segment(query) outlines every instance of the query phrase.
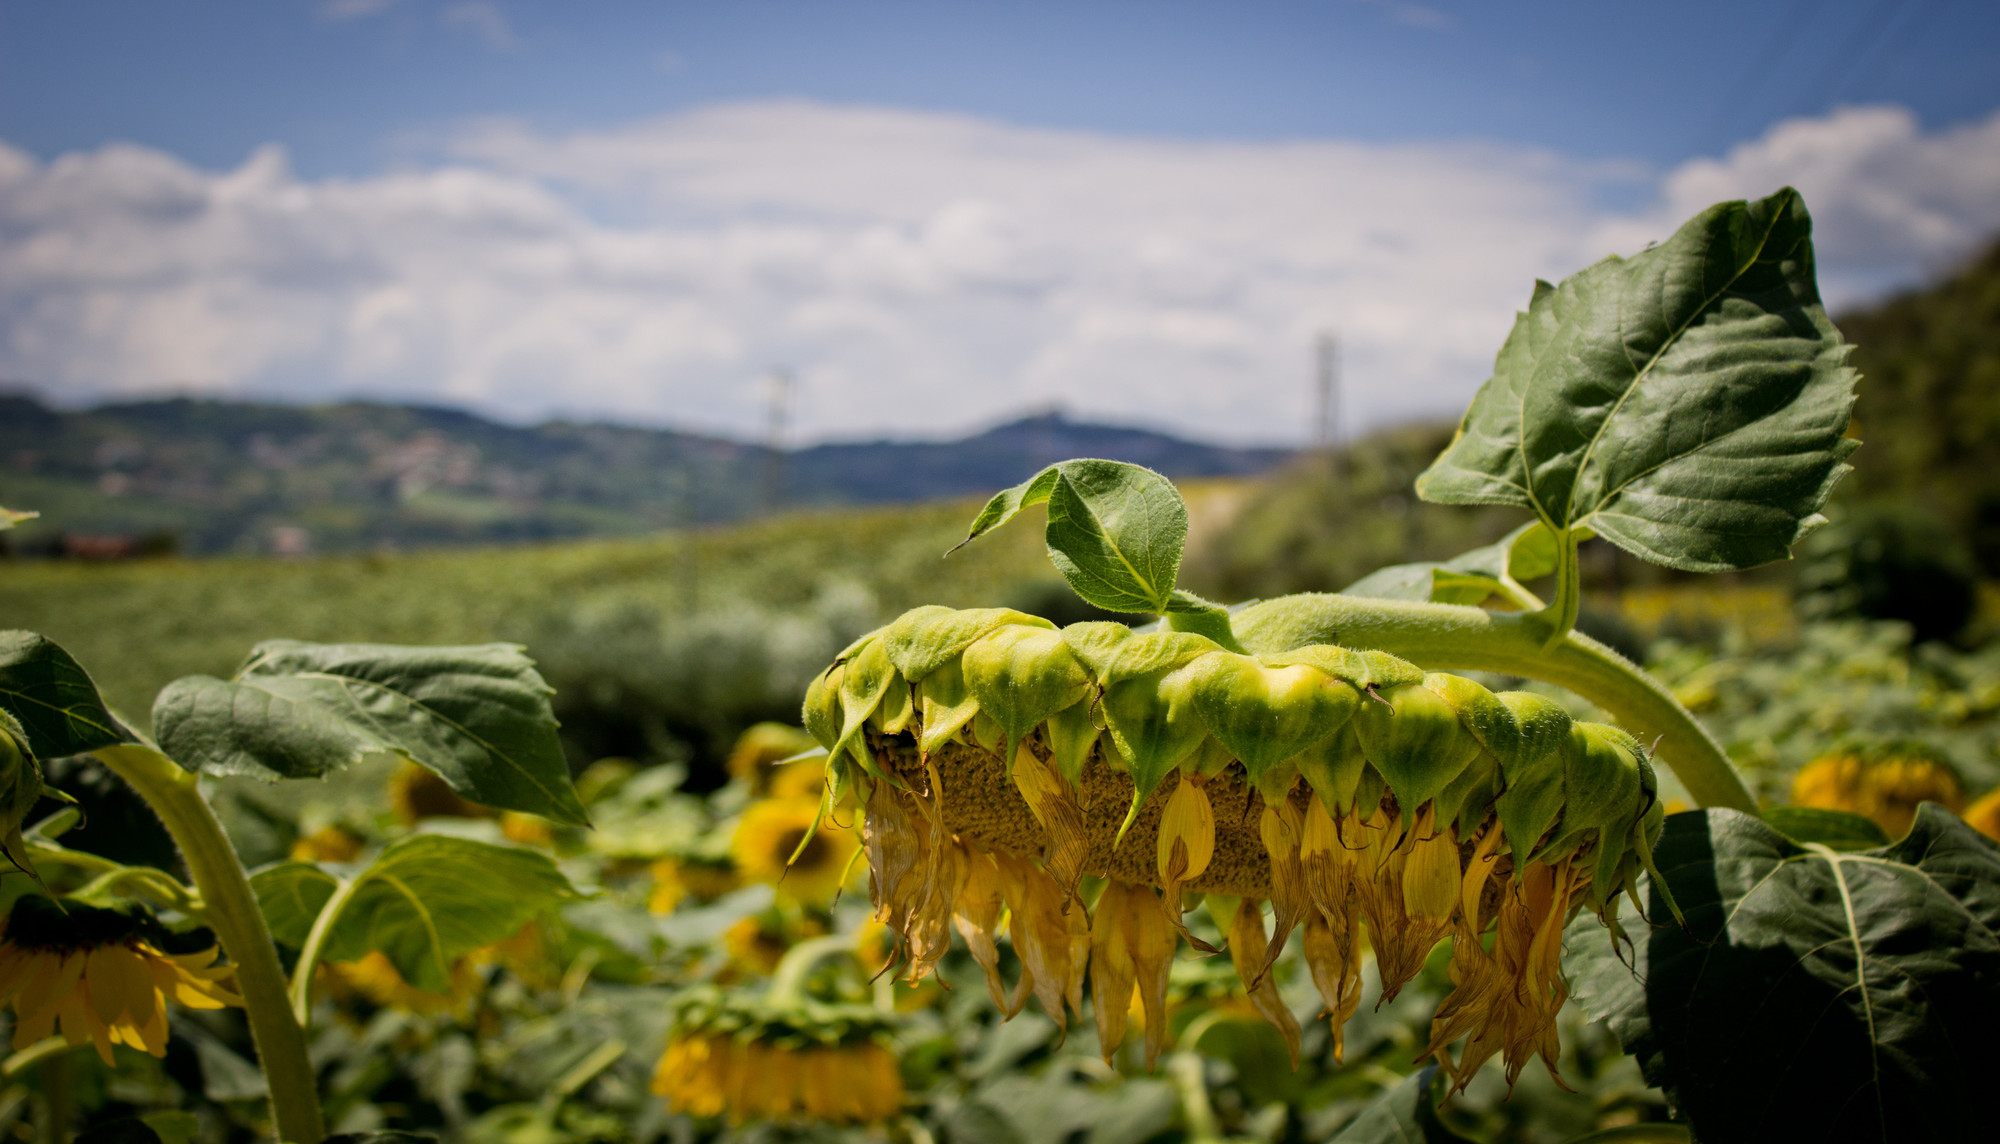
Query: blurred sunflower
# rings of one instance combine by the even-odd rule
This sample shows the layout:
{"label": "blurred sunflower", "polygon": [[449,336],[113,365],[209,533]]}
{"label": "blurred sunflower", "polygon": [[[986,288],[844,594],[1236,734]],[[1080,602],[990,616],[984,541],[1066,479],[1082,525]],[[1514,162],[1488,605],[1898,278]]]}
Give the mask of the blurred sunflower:
{"label": "blurred sunflower", "polygon": [[737,888],[740,883],[734,867],[726,862],[718,862],[689,857],[659,859],[649,865],[648,870],[653,882],[646,901],[649,911],[658,915],[670,914],[687,897],[702,903],[712,901]]}
{"label": "blurred sunflower", "polygon": [[243,1002],[231,988],[234,967],[216,966],[217,948],[186,954],[167,954],[142,936],[146,921],[132,914],[71,903],[65,911],[39,894],[18,899],[6,920],[0,944],[0,1000],[11,1001],[17,1013],[12,1045],[18,1051],[54,1034],[59,1019],[62,1035],[72,1048],[89,1039],[107,1067],[115,1064],[111,1046],[119,1043],[164,1058],[168,1036],[165,1003],[168,997],[189,1008],[216,1009]]}
{"label": "blurred sunflower", "polygon": [[745,729],[738,737],[727,760],[728,773],[735,779],[747,780],[753,792],[761,796],[784,797],[818,797],[823,776],[823,764],[807,761],[778,768],[775,764],[818,746],[815,740],[801,728],[774,722],[762,722]]}
{"label": "blurred sunflower", "polygon": [[879,1125],[901,1111],[905,1092],[898,1063],[881,1042],[893,1028],[893,1020],[864,1005],[830,1005],[771,996],[749,999],[712,990],[694,990],[678,1002],[675,1025],[652,1080],[651,1092],[667,1099],[676,1110],[702,1118],[727,1116],[732,1123],[767,1120],[798,1120]]}
{"label": "blurred sunflower", "polygon": [[905,1093],[895,1059],[875,1043],[792,1048],[740,1038],[730,1033],[673,1038],[669,1043],[654,1076],[650,1091],[669,1100],[676,1109],[698,1117],[728,1116],[734,1122],[793,1118],[852,1123],[881,1123],[900,1110]]}
{"label": "blurred sunflower", "polygon": [[817,801],[790,799],[765,799],[752,804],[743,815],[733,836],[731,855],[745,880],[773,884],[780,895],[808,904],[825,905],[843,883],[860,845],[851,828],[842,828],[829,817],[822,822]]}
{"label": "blurred sunflower", "polygon": [[743,918],[731,925],[724,933],[723,943],[734,966],[760,976],[769,976],[794,942],[769,912]]}
{"label": "blurred sunflower", "polygon": [[501,831],[504,837],[518,844],[546,849],[553,848],[554,836],[551,824],[546,820],[538,816],[521,812],[507,811],[500,816]]}
{"label": "blurred sunflower", "polygon": [[452,964],[450,992],[438,992],[421,989],[409,984],[386,955],[377,950],[356,961],[323,964],[320,968],[330,992],[337,996],[360,996],[381,1007],[428,1015],[447,1013],[464,1014],[468,1009],[485,983],[478,967],[492,956],[481,957],[482,950],[459,959]]}
{"label": "blurred sunflower", "polygon": [[359,835],[337,824],[331,824],[298,838],[290,847],[289,858],[299,861],[342,863],[352,861],[360,855],[366,843]]}
{"label": "blurred sunflower", "polygon": [[2000,787],[1982,796],[1964,811],[1964,819],[1976,829],[1989,837],[2000,840]]}
{"label": "blurred sunflower", "polygon": [[1793,779],[1792,800],[1795,805],[1846,811],[1871,818],[1893,839],[1909,833],[1919,803],[1932,800],[1957,813],[1964,805],[1964,788],[1949,764],[1917,750],[1872,752],[1844,752],[1822,756],[1805,765]]}
{"label": "blurred sunflower", "polygon": [[408,826],[424,819],[436,817],[497,818],[497,812],[463,798],[438,774],[418,764],[405,760],[391,777],[389,784],[390,801],[398,820]]}

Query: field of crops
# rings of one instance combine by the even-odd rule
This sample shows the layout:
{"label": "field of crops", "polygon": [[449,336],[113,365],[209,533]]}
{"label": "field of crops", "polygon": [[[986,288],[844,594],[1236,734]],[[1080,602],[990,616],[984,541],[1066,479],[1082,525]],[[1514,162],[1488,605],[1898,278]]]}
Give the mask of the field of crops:
{"label": "field of crops", "polygon": [[[14,1052],[0,1062],[0,1132],[18,1140],[139,1141],[562,1144],[887,1140],[903,1144],[1310,1144],[1909,1141],[1980,1138],[2000,994],[2000,655],[1990,591],[1910,552],[1838,542],[1793,578],[1759,574],[1816,529],[1849,454],[1854,373],[1812,290],[1810,257],[1764,260],[1762,250],[1811,249],[1804,205],[1790,192],[1704,211],[1669,242],[1537,292],[1524,319],[1593,330],[1592,300],[1656,290],[1657,362],[1604,354],[1590,380],[1706,411],[1647,429],[1645,401],[1605,416],[1531,367],[1540,334],[1510,338],[1493,380],[1414,484],[1429,516],[1337,457],[1263,487],[1221,482],[1179,490],[1156,472],[1110,460],[1064,460],[986,502],[781,518],[699,533],[547,547],[339,558],[0,565],[0,848],[21,873],[1,880],[0,984]],[[1688,449],[1667,430],[1725,406],[1765,410]],[[1719,375],[1693,329],[1741,338],[1764,357]],[[1246,584],[1329,589],[1226,606],[1196,593]],[[1745,268],[1711,298],[1662,287],[1715,264]],[[1585,571],[1607,557],[1656,567],[1643,584]],[[1374,506],[1291,528],[1287,515],[1345,499]],[[1884,608],[1916,581],[1957,610]],[[1341,585],[1362,551],[1400,560]]]}

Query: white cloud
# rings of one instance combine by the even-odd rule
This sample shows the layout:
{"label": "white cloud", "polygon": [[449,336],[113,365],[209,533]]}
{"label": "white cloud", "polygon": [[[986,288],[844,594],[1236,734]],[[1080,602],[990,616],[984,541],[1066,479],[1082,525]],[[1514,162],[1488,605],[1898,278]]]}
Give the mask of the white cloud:
{"label": "white cloud", "polygon": [[488,49],[497,52],[509,52],[517,50],[521,45],[521,41],[503,12],[493,4],[477,0],[453,4],[440,12],[440,20],[446,27],[464,31],[479,39]]}
{"label": "white cloud", "polygon": [[1928,135],[1901,111],[1873,109],[1785,125],[1720,161],[1689,164],[1662,178],[1659,207],[1635,218],[1593,208],[1595,192],[1634,172],[1497,146],[1180,142],[1025,129],[955,116],[775,101],[724,106],[603,131],[551,136],[501,122],[466,129],[444,160],[363,179],[301,180],[272,147],[230,172],[203,172],[159,152],[122,144],[42,162],[0,147],[0,373],[75,399],[176,389],[313,399],[353,394],[459,403],[519,419],[567,413],[755,432],[760,378],[776,365],[797,372],[801,436],[949,432],[1054,402],[1083,414],[1162,424],[1214,438],[1298,440],[1307,434],[1311,337],[1325,325],[1342,334],[1351,417],[1363,424],[1456,412],[1480,381],[1533,277],[1562,275],[1612,250],[1633,250],[1712,200],[1800,184],[1819,219],[1823,276],[1842,290],[1906,278],[1964,253],[2000,224],[2000,120]]}

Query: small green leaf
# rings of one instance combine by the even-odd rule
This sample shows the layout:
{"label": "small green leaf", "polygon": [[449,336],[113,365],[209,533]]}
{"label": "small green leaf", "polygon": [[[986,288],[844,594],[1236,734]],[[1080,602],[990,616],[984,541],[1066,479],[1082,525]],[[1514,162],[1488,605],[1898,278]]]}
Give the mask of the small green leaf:
{"label": "small green leaf", "polygon": [[1762,201],[1722,203],[1695,217],[1666,242],[1626,259],[1613,256],[1552,286],[1539,282],[1450,446],[1417,481],[1418,495],[1436,502],[1514,504],[1529,508],[1557,534],[1584,526],[1646,560],[1689,571],[1737,570],[1784,558],[1793,543],[1824,520],[1819,513],[1857,442],[1846,439],[1857,373],[1844,365],[1848,349],[1822,309],[1815,284],[1810,218],[1797,193],[1787,188]]}
{"label": "small green leaf", "polygon": [[1187,512],[1180,494],[1164,476],[1140,466],[1108,460],[1082,459],[1051,465],[1029,481],[996,495],[973,521],[967,543],[1013,518],[1023,508],[1046,501],[1049,513],[1045,535],[1051,560],[1079,597],[1113,612],[1166,614],[1174,602],[1175,582],[1187,535]]}
{"label": "small green leaf", "polygon": [[1826,808],[1795,806],[1777,806],[1764,809],[1760,815],[1764,822],[1796,842],[1821,844],[1835,850],[1865,850],[1883,846],[1892,841],[1878,824],[1860,814]]}
{"label": "small green leaf", "polygon": [[1495,543],[1473,549],[1445,562],[1420,562],[1388,566],[1359,579],[1340,591],[1340,595],[1468,605],[1477,605],[1494,595],[1511,595],[1520,584],[1555,572],[1559,555],[1553,534],[1540,520],[1527,523]]}
{"label": "small green leaf", "polygon": [[37,758],[50,759],[79,754],[132,739],[106,708],[88,674],[64,649],[34,632],[0,630],[0,706],[14,716],[26,733],[30,750]]}
{"label": "small green leaf", "polygon": [[1435,1093],[1438,1069],[1434,1064],[1412,1075],[1374,1099],[1327,1144],[1471,1144],[1470,1140],[1447,1127],[1438,1115]]}
{"label": "small green leaf", "polygon": [[[1925,804],[1908,836],[1889,846],[1854,853],[1794,842],[1756,818],[1719,808],[1670,816],[1654,857],[1686,919],[1685,929],[1669,923],[1647,927],[1626,945],[1585,915],[1568,931],[1566,960],[1576,999],[1609,1026],[1706,1144],[1793,1139],[1887,1143],[1982,1139],[1991,1133],[1990,1083],[2000,1009],[2000,848],[1939,806]],[[1654,919],[1668,916],[1658,889],[1642,881]]]}
{"label": "small green leaf", "polygon": [[375,752],[394,752],[436,771],[458,794],[485,805],[533,813],[574,825],[588,824],[558,742],[549,688],[520,647],[506,644],[448,647],[305,643],[278,639],[258,645],[232,682],[195,675],[171,683],[156,699],[153,722],[163,750],[187,768],[213,774],[247,774],[270,780],[323,776]]}
{"label": "small green leaf", "polygon": [[[334,923],[322,956],[327,961],[356,961],[379,949],[407,981],[421,990],[448,991],[452,962],[473,950],[504,939],[547,910],[580,896],[549,857],[537,851],[438,834],[420,834],[397,841],[356,877],[357,884]],[[253,882],[277,940],[295,945],[294,907],[310,902],[322,885],[294,869],[300,863],[288,863],[262,871]]]}

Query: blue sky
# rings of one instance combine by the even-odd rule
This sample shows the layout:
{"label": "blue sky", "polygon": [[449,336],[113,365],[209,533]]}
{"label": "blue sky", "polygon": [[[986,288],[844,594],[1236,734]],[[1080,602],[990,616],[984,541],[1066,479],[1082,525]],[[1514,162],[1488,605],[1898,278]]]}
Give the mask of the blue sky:
{"label": "blue sky", "polygon": [[143,141],[209,167],[233,164],[262,142],[284,142],[302,174],[361,173],[404,158],[411,143],[468,116],[519,115],[549,129],[586,127],[719,102],[782,96],[968,113],[1023,125],[1198,138],[1493,139],[1540,145],[1577,157],[1635,159],[1661,165],[1722,150],[1785,117],[1821,114],[1841,103],[1899,103],[1931,126],[1978,118],[2000,104],[2000,6],[1971,0],[1850,0],[1680,3],[1110,2],[920,3],[744,0],[704,4],[585,0],[472,4],[399,0],[202,2],[9,0],[0,6],[0,137],[44,157],[113,140]]}
{"label": "blue sky", "polygon": [[1528,283],[1660,235],[1706,200],[1799,183],[1819,214],[1829,295],[1854,302],[1939,271],[2000,226],[2000,5],[1969,0],[1783,0],[1768,4],[1044,3],[663,3],[394,0],[0,3],[0,259],[0,376],[70,401],[178,390],[317,401],[351,394],[456,402],[508,417],[595,416],[749,431],[761,376],[778,365],[800,374],[804,436],[947,432],[1045,404],[1250,440],[1297,436],[1306,345],[1323,326],[1351,341],[1359,424],[1450,412],[1471,392]]}

